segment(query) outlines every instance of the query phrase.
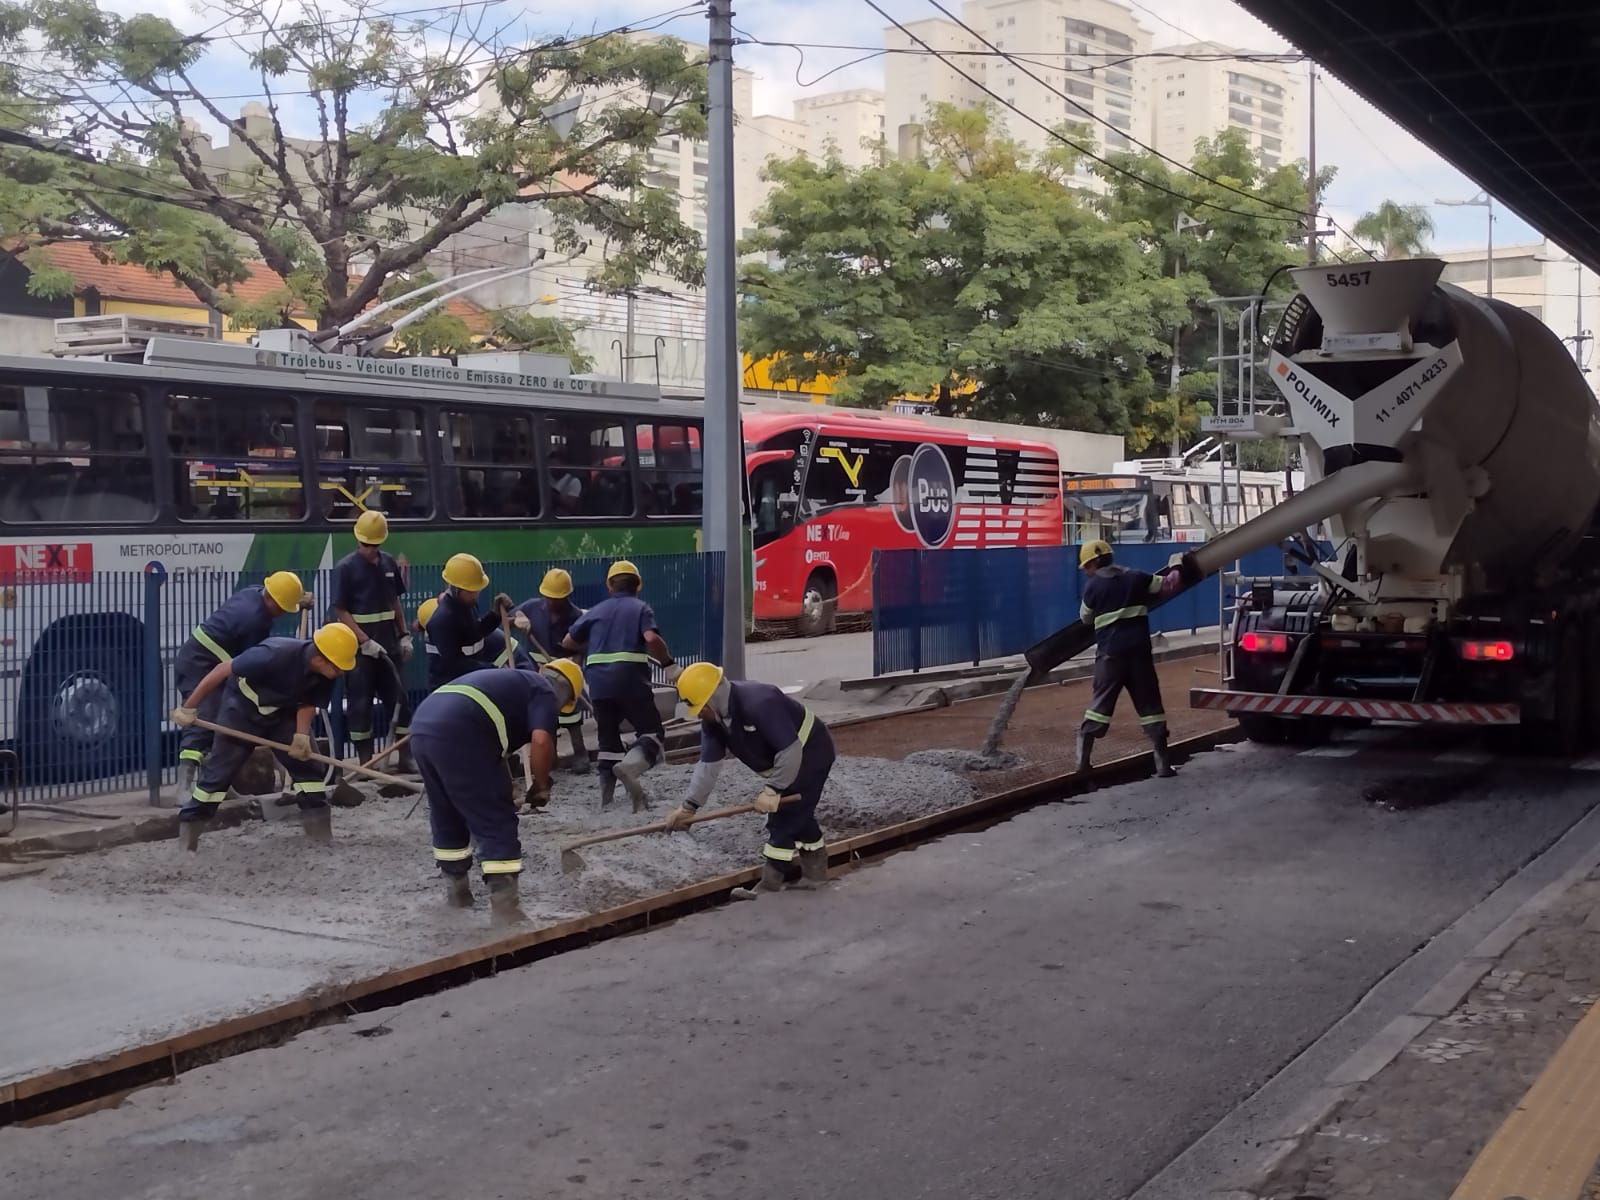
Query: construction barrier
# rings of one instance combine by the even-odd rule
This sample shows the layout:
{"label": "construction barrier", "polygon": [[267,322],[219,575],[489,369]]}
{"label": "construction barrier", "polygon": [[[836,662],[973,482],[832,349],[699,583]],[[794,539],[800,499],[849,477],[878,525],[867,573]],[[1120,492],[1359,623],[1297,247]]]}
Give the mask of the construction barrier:
{"label": "construction barrier", "polygon": [[[144,572],[55,573],[34,581],[21,574],[6,577],[0,599],[0,746],[16,750],[18,778],[10,780],[20,801],[38,802],[148,788],[153,802],[172,778],[177,736],[166,716],[177,701],[172,667],[178,651],[196,625],[240,587],[261,582],[261,572],[164,571],[154,564]],[[646,599],[679,663],[720,659],[723,594],[723,555],[709,554],[638,556]],[[575,604],[588,608],[606,596],[605,573],[613,559],[596,557],[546,562],[484,563],[491,582],[478,603],[486,612],[494,594],[505,591],[519,603],[534,595],[547,568],[558,565],[572,572]],[[440,564],[409,564],[403,607],[408,627],[420,603],[443,590]],[[309,629],[331,619],[332,571],[300,572],[302,585],[316,594]],[[420,645],[401,673],[414,702],[426,692],[426,657]],[[334,741],[343,749],[342,688],[331,705]],[[299,614],[282,616],[273,632],[281,637],[297,634]],[[380,708],[377,718],[380,741],[389,721]]]}
{"label": "construction barrier", "polygon": [[[873,557],[873,661],[876,675],[982,661],[1019,654],[1049,634],[1078,619],[1083,578],[1077,564],[1077,546],[955,550],[877,550]],[[1220,581],[1215,575],[1152,611],[1149,620],[1154,631],[1191,631],[1218,624]],[[1194,545],[1182,543],[1118,543],[1114,548],[1118,563],[1144,571],[1157,572]],[[1285,574],[1284,554],[1268,547],[1240,560],[1244,576]]]}

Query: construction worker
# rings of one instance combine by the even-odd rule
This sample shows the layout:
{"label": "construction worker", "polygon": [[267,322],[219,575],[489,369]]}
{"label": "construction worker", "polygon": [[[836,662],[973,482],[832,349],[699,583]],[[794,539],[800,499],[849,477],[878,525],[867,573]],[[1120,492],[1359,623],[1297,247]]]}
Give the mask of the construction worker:
{"label": "construction worker", "polygon": [[[412,637],[407,632],[400,599],[407,586],[398,562],[380,548],[388,536],[387,520],[380,511],[364,511],[354,525],[357,549],[340,560],[334,568],[333,615],[356,635],[361,660],[347,678],[345,708],[348,735],[358,762],[371,759],[374,734],[373,705],[382,698],[390,718],[390,737],[397,739],[406,735],[411,709],[398,668],[412,653]],[[411,770],[409,743],[400,749],[396,767],[402,772]]]}
{"label": "construction worker", "polygon": [[[289,746],[276,754],[290,775],[306,836],[319,842],[332,840],[324,767],[309,762],[312,746],[310,731],[315,712],[330,702],[336,678],[357,664],[357,640],[344,624],[330,623],[318,629],[310,641],[274,636],[228,660],[217,663],[171,714],[174,724],[190,728],[213,694],[221,695],[215,723]],[[224,735],[218,738],[201,764],[191,795],[179,814],[180,844],[187,851],[197,850],[203,824],[214,816],[236,773],[254,751],[254,744]]]}
{"label": "construction worker", "polygon": [[[578,617],[560,644],[570,652],[583,651],[586,675],[597,726],[598,762],[602,809],[612,802],[617,780],[621,780],[636,813],[649,806],[639,778],[664,758],[664,727],[655,703],[649,667],[652,658],[666,669],[666,681],[675,684],[681,672],[659,632],[652,608],[637,595],[643,583],[638,568],[630,561],[618,560],[607,571],[608,597]],[[626,721],[637,735],[634,744],[624,752],[621,728]]]}
{"label": "construction worker", "polygon": [[425,785],[431,823],[434,858],[446,880],[446,902],[457,908],[474,903],[468,877],[475,849],[497,923],[522,919],[517,888],[523,858],[510,780],[503,763],[526,745],[534,779],[534,805],[548,802],[559,712],[573,710],[585,684],[583,674],[576,662],[561,658],[537,668],[476,670],[443,685],[419,704],[411,734],[417,766]]}
{"label": "construction worker", "polygon": [[1080,569],[1085,573],[1079,617],[1094,627],[1097,650],[1091,700],[1077,735],[1077,770],[1089,771],[1094,740],[1107,734],[1118,696],[1126,687],[1152,746],[1157,776],[1175,776],[1169,757],[1167,724],[1150,641],[1149,605],[1181,589],[1179,568],[1157,575],[1115,565],[1110,544],[1097,540],[1082,544],[1079,553]]}
{"label": "construction worker", "polygon": [[[225,662],[269,637],[274,620],[288,611],[311,608],[313,599],[293,572],[281,571],[268,575],[262,584],[241,588],[196,628],[177,653],[175,678],[180,700],[192,693],[218,663]],[[212,745],[213,733],[191,724],[181,734],[175,794],[179,803],[186,802],[192,793],[199,766]],[[212,691],[197,715],[214,723],[223,693]]]}
{"label": "construction worker", "polygon": [[[758,811],[767,814],[767,841],[763,849],[763,870],[755,892],[775,892],[793,884],[810,889],[827,880],[827,850],[815,812],[836,755],[827,727],[800,703],[769,683],[727,680],[722,669],[711,663],[694,663],[683,670],[676,687],[691,716],[701,717],[700,754],[686,798],[667,819],[669,829],[684,823],[710,798],[727,752],[767,779],[767,785],[753,801]],[[782,797],[792,795],[799,798],[782,804]]]}
{"label": "construction worker", "polygon": [[[548,662],[552,659],[551,647],[561,647],[573,624],[584,611],[572,603],[573,582],[569,572],[560,568],[551,568],[545,573],[539,588],[539,595],[518,606],[513,615],[513,624],[530,642],[529,652],[536,663]],[[591,765],[584,739],[583,727],[585,718],[584,706],[580,703],[573,711],[560,715],[559,726],[568,734],[573,750],[571,770],[578,775],[589,774]]]}
{"label": "construction worker", "polygon": [[504,664],[510,652],[501,628],[502,617],[512,610],[513,600],[504,592],[495,597],[490,613],[480,615],[477,606],[478,594],[488,585],[489,579],[480,561],[470,554],[458,553],[448,560],[442,572],[447,588],[440,596],[426,626],[430,691],[456,678],[478,669]]}

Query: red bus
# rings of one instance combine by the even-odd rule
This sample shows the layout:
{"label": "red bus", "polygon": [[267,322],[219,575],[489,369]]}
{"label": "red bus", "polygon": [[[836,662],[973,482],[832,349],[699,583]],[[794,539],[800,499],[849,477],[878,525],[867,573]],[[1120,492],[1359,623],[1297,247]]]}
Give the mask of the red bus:
{"label": "red bus", "polygon": [[758,623],[793,625],[805,637],[830,632],[841,615],[871,612],[871,551],[878,548],[974,548],[1061,544],[1064,531],[1058,455],[1049,444],[981,435],[907,418],[832,411],[809,413],[747,413],[743,423],[755,562],[753,616]]}

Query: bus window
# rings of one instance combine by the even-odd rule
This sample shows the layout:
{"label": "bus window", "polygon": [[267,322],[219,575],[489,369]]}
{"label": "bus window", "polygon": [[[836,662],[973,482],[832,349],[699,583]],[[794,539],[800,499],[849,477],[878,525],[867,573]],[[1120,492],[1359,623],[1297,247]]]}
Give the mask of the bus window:
{"label": "bus window", "polygon": [[755,448],[747,447],[751,452],[764,451],[788,452],[787,456],[758,464],[750,471],[749,490],[754,508],[753,525],[753,544],[757,549],[791,532],[795,523],[798,505],[798,479],[803,467],[800,457],[803,440],[802,431],[794,430],[774,435]]}
{"label": "bus window", "polygon": [[146,443],[141,400],[136,393],[49,385],[0,384],[0,521],[8,523],[51,523],[144,522],[156,516],[154,469]]}
{"label": "bus window", "polygon": [[422,417],[419,409],[403,407],[376,407],[319,397],[314,410],[318,482],[324,512],[331,521],[352,521],[364,510],[382,511],[390,520],[422,520],[433,514],[432,490],[423,450]]}
{"label": "bus window", "polygon": [[528,417],[512,411],[445,412],[446,505],[452,517],[479,519],[526,519],[539,517],[542,501],[534,452],[532,422]]}
{"label": "bus window", "polygon": [[173,461],[177,517],[182,520],[226,520],[279,521],[304,519],[305,509],[292,399],[277,394],[187,389],[168,394],[164,407],[165,436]]}
{"label": "bus window", "polygon": [[558,518],[631,516],[634,508],[630,478],[626,433],[622,422],[612,419],[550,414],[544,418],[547,490],[552,511]]}
{"label": "bus window", "polygon": [[685,424],[641,424],[637,428],[641,499],[643,512],[650,516],[698,516],[702,509],[701,471],[702,467],[702,450],[699,427]]}
{"label": "bus window", "polygon": [[[805,482],[805,499],[808,512],[850,503],[892,503],[891,491],[894,464],[900,457],[911,454],[918,448],[915,443],[865,439],[852,439],[824,436],[816,443]],[[951,461],[952,469],[960,479],[961,462]],[[948,459],[957,447],[943,447]]]}

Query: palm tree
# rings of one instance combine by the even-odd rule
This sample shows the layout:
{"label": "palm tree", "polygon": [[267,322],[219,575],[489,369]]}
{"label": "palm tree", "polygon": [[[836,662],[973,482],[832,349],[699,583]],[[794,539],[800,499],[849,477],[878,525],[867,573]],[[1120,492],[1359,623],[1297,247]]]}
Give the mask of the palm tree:
{"label": "palm tree", "polygon": [[1427,250],[1427,240],[1434,232],[1433,221],[1423,206],[1414,204],[1404,205],[1386,199],[1372,212],[1367,213],[1354,223],[1354,235],[1374,250],[1380,260],[1408,258]]}

